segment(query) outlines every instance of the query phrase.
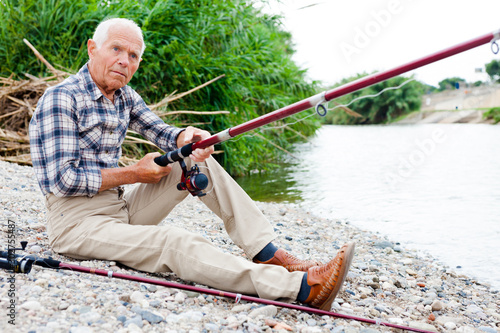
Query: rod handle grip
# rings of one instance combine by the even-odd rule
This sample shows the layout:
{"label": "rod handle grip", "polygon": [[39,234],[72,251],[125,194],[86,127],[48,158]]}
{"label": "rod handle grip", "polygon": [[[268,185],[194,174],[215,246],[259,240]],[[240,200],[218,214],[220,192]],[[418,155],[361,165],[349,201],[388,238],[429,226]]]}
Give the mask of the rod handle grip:
{"label": "rod handle grip", "polygon": [[191,154],[193,150],[192,145],[193,147],[193,143],[190,143],[176,150],[172,151],[169,152],[161,156],[159,156],[154,159],[155,163],[161,166],[167,166],[167,165],[181,160],[187,157]]}

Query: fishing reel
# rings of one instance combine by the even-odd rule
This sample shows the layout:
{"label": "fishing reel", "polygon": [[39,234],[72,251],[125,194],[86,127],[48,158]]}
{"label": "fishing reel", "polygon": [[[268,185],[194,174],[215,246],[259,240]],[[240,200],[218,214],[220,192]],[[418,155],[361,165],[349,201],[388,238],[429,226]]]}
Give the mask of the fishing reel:
{"label": "fishing reel", "polygon": [[198,165],[194,165],[188,172],[185,162],[182,160],[179,161],[183,172],[182,173],[181,182],[177,184],[177,190],[187,190],[194,196],[202,197],[207,194],[202,192],[208,185],[208,179],[206,175],[200,172]]}
{"label": "fishing reel", "polygon": [[21,248],[12,248],[9,246],[7,251],[2,251],[0,259],[0,268],[2,268],[15,273],[23,273],[28,274],[31,270],[34,261],[30,258],[25,257],[21,257],[18,259],[15,253],[16,250],[20,250],[25,251],[28,241],[21,241]]}

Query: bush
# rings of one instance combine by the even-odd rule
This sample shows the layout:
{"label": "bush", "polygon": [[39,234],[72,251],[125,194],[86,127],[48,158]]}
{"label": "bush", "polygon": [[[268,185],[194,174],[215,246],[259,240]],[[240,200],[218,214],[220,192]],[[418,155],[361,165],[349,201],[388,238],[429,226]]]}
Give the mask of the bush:
{"label": "bush", "polygon": [[492,108],[484,113],[483,114],[483,119],[492,119],[494,122],[496,124],[500,122],[500,107],[494,107],[496,108]]}

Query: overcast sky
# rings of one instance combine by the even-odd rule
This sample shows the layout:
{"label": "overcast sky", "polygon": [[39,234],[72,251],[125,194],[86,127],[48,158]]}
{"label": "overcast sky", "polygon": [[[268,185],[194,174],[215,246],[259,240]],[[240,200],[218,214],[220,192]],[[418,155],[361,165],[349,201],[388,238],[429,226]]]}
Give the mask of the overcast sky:
{"label": "overcast sky", "polygon": [[[500,0],[475,0],[471,1],[443,0],[352,0],[345,1],[327,0],[282,0],[281,3],[271,1],[271,7],[265,10],[284,15],[284,28],[292,33],[296,51],[295,60],[302,68],[307,68],[310,78],[331,84],[358,73],[387,70],[460,43],[500,29]],[[487,74],[474,72],[476,68],[484,68],[484,65],[494,59],[500,59],[500,54],[493,54],[489,43],[469,51],[418,69],[412,72],[418,80],[435,86],[443,79],[456,76],[461,77],[470,82],[488,79]]]}

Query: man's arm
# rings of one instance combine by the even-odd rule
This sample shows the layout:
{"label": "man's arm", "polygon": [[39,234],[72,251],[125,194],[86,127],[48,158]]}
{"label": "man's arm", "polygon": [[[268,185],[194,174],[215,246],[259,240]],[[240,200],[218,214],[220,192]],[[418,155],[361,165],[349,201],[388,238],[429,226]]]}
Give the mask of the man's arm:
{"label": "man's arm", "polygon": [[79,139],[77,110],[74,91],[70,90],[64,86],[58,86],[47,90],[39,101],[29,126],[31,153],[34,167],[43,192],[52,193],[58,197],[73,196],[91,196],[97,193],[101,183],[101,175],[98,166],[80,167],[81,159]]}
{"label": "man's arm", "polygon": [[161,179],[169,174],[171,170],[172,166],[161,167],[154,162],[154,158],[162,155],[159,153],[149,153],[142,158],[139,162],[133,165],[125,167],[106,169],[101,169],[102,183],[99,192],[122,185],[138,183],[158,183]]}
{"label": "man's arm", "polygon": [[[138,183],[158,183],[161,179],[169,174],[171,170],[171,164],[164,167],[157,165],[154,161],[155,157],[161,156],[161,153],[150,153],[145,156],[136,164],[127,167],[106,169],[101,169],[102,183],[99,192],[122,185]],[[189,143],[199,141],[210,137],[210,133],[206,131],[193,127],[189,126],[177,136],[177,146],[181,147]],[[196,149],[189,157],[196,162],[202,162],[212,154],[214,150],[213,146],[203,149]]]}

